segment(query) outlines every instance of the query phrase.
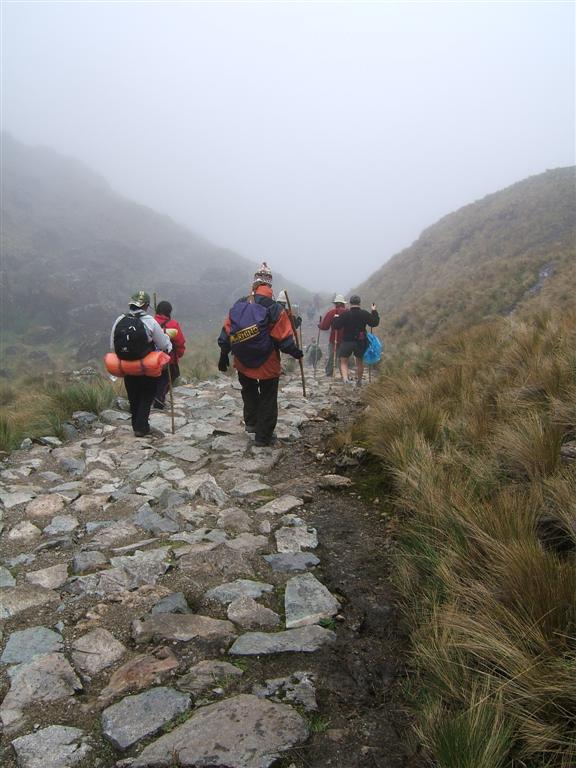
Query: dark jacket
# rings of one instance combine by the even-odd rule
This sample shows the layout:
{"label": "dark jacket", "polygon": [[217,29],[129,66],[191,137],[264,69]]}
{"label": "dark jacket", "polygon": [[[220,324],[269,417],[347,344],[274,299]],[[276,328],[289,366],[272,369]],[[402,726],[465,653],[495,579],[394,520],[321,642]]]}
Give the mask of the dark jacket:
{"label": "dark jacket", "polygon": [[337,317],[335,317],[332,324],[335,329],[342,329],[342,341],[346,342],[365,339],[366,335],[366,326],[368,325],[372,328],[378,326],[380,318],[377,311],[368,311],[356,306],[352,306]]}

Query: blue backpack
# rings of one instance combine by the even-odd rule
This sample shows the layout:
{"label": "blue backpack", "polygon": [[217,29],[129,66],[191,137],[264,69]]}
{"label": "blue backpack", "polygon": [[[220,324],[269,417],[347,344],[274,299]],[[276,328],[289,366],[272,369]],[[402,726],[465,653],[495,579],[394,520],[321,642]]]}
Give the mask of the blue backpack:
{"label": "blue backpack", "polygon": [[367,333],[366,338],[368,345],[366,350],[363,356],[363,360],[366,364],[371,365],[377,364],[381,359],[383,346],[379,339],[372,333]]}
{"label": "blue backpack", "polygon": [[230,341],[232,354],[244,365],[249,368],[256,368],[263,364],[269,356],[274,347],[269,331],[270,318],[268,308],[256,302],[241,300],[234,304],[230,311]]}

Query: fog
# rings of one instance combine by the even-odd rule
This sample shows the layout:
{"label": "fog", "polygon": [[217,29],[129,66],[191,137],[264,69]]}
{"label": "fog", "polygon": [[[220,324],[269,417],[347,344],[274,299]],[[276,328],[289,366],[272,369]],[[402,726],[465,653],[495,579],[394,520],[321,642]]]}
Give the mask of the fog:
{"label": "fog", "polygon": [[172,216],[207,238],[257,261],[264,260],[289,278],[313,290],[345,291],[362,281],[441,216],[527,176],[574,162],[574,10],[573,3],[538,3],[118,3],[3,3],[2,126],[24,143],[46,145],[85,161],[120,193]]}

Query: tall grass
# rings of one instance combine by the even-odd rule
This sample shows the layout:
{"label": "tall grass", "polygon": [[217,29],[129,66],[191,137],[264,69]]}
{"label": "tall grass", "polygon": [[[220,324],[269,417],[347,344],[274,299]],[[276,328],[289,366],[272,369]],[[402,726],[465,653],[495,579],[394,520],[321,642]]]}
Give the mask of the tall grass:
{"label": "tall grass", "polygon": [[401,518],[395,555],[394,576],[412,635],[414,667],[413,690],[417,729],[433,763],[441,768],[565,768],[576,763],[576,468],[561,462],[561,446],[576,436],[576,315],[547,312],[537,316],[505,320],[475,328],[431,350],[428,365],[417,370],[406,358],[370,388],[368,409],[360,427],[362,439],[382,462],[392,484],[390,492]]}
{"label": "tall grass", "polygon": [[90,382],[61,382],[51,381],[47,383],[40,380],[28,380],[15,389],[15,398],[5,410],[0,423],[0,449],[8,452],[16,448],[25,437],[35,438],[48,435],[63,437],[63,424],[70,419],[75,411],[89,411],[97,414],[111,405],[117,393],[110,382],[100,379]]}

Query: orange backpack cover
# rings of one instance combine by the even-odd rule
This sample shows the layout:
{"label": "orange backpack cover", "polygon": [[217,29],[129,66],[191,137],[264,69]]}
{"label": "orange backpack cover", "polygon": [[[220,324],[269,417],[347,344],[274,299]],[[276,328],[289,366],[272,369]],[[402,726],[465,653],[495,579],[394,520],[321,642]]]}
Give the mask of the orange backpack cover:
{"label": "orange backpack cover", "polygon": [[114,352],[107,353],[104,358],[104,363],[106,368],[109,373],[117,377],[122,377],[127,375],[134,376],[160,377],[163,368],[170,360],[170,355],[161,351],[153,351],[141,359],[130,361],[120,359]]}

